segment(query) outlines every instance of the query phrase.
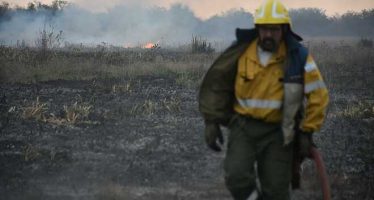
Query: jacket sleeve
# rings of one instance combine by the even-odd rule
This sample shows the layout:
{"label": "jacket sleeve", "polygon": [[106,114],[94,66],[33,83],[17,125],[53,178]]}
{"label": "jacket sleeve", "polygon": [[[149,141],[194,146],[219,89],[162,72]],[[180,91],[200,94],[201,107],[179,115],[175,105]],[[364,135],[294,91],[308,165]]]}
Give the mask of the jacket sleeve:
{"label": "jacket sleeve", "polygon": [[234,92],[234,87],[235,77],[237,69],[237,61],[239,57],[249,44],[235,44],[230,47],[217,58],[208,71],[205,76],[203,80],[200,88],[198,100],[199,104],[199,110],[202,114],[205,120],[208,121],[225,125],[229,120],[233,112]]}
{"label": "jacket sleeve", "polygon": [[329,99],[328,91],[324,82],[321,74],[316,64],[311,55],[308,55],[307,61],[304,67],[304,84],[305,104],[304,115],[303,119],[301,123],[301,130],[305,132],[314,132],[319,131],[321,127],[324,120],[327,107]]}

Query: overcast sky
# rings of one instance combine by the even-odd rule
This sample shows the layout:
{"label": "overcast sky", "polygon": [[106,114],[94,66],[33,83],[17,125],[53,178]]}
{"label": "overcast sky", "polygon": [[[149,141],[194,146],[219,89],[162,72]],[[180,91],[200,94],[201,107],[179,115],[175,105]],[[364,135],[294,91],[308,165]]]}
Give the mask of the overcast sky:
{"label": "overcast sky", "polygon": [[[148,6],[155,6],[168,7],[174,3],[181,3],[190,7],[198,17],[205,19],[213,15],[218,14],[231,9],[237,9],[242,8],[252,13],[259,5],[262,1],[252,0],[68,0],[68,2],[74,3],[83,8],[93,11],[105,12],[109,8],[113,7],[119,4],[140,4]],[[374,0],[283,0],[284,4],[289,8],[314,7],[324,9],[328,15],[340,14],[349,10],[354,11],[360,11],[364,9],[369,9],[374,8]],[[33,0],[4,0],[14,5],[25,5]],[[53,0],[38,0],[49,4]]]}

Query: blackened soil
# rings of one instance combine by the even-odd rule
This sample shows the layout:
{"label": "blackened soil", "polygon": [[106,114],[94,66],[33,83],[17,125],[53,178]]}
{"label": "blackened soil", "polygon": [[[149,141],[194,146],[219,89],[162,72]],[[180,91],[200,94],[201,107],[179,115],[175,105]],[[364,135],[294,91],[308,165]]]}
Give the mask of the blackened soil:
{"label": "blackened soil", "polygon": [[[213,153],[205,146],[203,136],[203,123],[197,109],[196,89],[183,87],[170,77],[158,77],[145,76],[131,79],[80,81],[52,81],[33,84],[0,84],[1,133],[0,138],[0,193],[2,199],[227,199],[231,198],[224,186],[222,164],[224,153]],[[344,96],[336,95],[324,129],[315,138],[324,156],[330,177],[334,199],[373,199],[374,176],[373,139],[372,135],[374,128],[371,119],[352,121],[335,113],[347,104]],[[302,183],[303,189],[294,193],[293,199],[322,199],[312,162],[305,162]],[[75,105],[89,108],[87,115],[80,114],[75,121],[68,120],[65,108]],[[25,115],[28,108],[43,104],[40,116],[37,112],[30,116]]]}

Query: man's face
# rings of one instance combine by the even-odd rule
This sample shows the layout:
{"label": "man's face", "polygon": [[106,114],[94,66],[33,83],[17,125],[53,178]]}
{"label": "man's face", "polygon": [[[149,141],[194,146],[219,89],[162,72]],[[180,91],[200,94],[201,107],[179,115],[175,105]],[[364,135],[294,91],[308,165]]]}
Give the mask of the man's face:
{"label": "man's face", "polygon": [[278,48],[282,39],[282,26],[278,24],[277,25],[273,25],[269,24],[270,25],[260,25],[258,26],[260,41],[260,45],[264,51],[275,52]]}

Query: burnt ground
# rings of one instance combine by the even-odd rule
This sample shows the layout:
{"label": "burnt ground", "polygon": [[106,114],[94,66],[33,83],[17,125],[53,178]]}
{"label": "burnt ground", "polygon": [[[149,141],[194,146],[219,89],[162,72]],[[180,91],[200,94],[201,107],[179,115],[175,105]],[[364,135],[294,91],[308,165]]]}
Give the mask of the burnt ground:
{"label": "burnt ground", "polygon": [[[203,139],[203,123],[197,108],[196,95],[196,88],[187,87],[177,84],[174,78],[163,76],[143,76],[131,79],[78,81],[53,81],[30,84],[0,84],[1,128],[0,143],[0,193],[2,199],[169,199],[231,199],[224,186],[222,164],[224,153],[214,153],[205,146]],[[372,116],[353,118],[343,115],[340,111],[352,103],[352,96],[358,99],[368,99],[374,95],[352,90],[344,93],[332,93],[331,103],[326,123],[323,130],[314,137],[324,157],[330,177],[334,199],[374,199],[374,156],[373,137],[374,124]],[[304,164],[302,190],[294,192],[293,199],[322,199],[312,163],[309,161]],[[76,103],[86,107],[88,111],[85,116],[82,112],[74,121],[67,117],[65,106],[72,106]],[[42,104],[42,109],[35,109],[30,115],[30,107],[34,108]],[[80,113],[77,105],[75,113]]]}

